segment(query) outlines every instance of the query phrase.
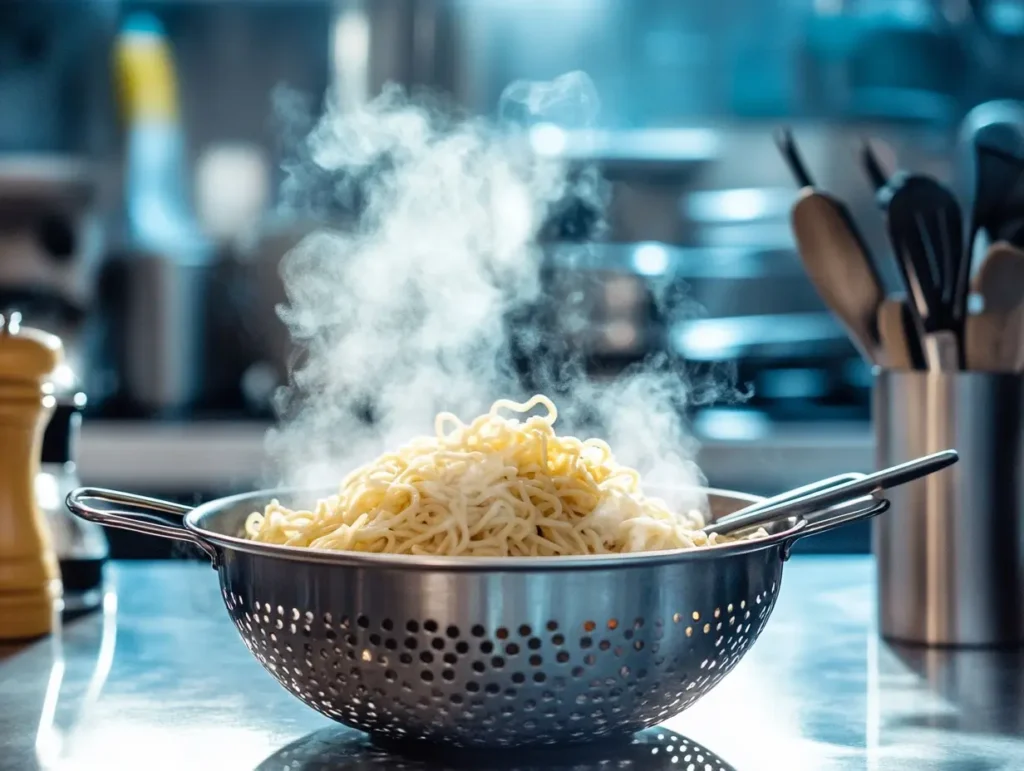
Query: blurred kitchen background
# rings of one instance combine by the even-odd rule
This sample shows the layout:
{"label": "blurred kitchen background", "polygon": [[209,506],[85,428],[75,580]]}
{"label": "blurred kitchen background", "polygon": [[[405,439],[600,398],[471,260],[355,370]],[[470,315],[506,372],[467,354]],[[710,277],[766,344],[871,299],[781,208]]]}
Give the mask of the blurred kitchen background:
{"label": "blurred kitchen background", "polygon": [[[260,472],[271,398],[292,353],[273,307],[282,298],[276,261],[318,222],[274,214],[281,159],[330,86],[356,101],[372,98],[387,80],[444,91],[474,112],[493,113],[503,88],[516,78],[546,79],[580,68],[594,78],[602,103],[599,131],[585,142],[561,136],[557,150],[600,165],[613,184],[610,237],[585,267],[561,258],[573,228],[554,229],[548,248],[553,292],[585,292],[592,319],[586,335],[572,337],[599,376],[653,352],[668,349],[696,362],[738,361],[740,382],[752,382],[756,396],[743,406],[705,408],[693,417],[704,446],[701,462],[713,485],[768,494],[839,471],[868,470],[874,462],[869,413],[870,372],[813,290],[796,257],[787,217],[797,188],[772,143],[774,128],[790,124],[819,185],[845,199],[875,250],[886,251],[882,221],[855,153],[863,135],[902,166],[953,181],[957,123],[972,106],[992,98],[1024,98],[1024,3],[1008,0],[726,0],[702,3],[661,0],[165,0],[154,2],[8,0],[0,4],[0,308],[21,310],[25,323],[59,333],[70,353],[64,396],[85,412],[76,455],[81,481],[192,502],[252,487]],[[674,325],[658,317],[651,297],[666,288],[685,291],[702,309]],[[169,554],[168,542],[109,530],[115,558]],[[868,528],[850,527],[809,544],[819,550],[868,551]]]}

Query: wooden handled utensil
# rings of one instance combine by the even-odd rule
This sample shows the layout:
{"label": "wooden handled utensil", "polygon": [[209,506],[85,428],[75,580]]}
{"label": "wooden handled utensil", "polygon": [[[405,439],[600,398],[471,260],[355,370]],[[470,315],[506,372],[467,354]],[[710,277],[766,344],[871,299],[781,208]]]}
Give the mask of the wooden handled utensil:
{"label": "wooden handled utensil", "polygon": [[787,130],[776,136],[779,149],[801,187],[798,197],[791,210],[791,223],[800,258],[813,285],[826,305],[840,321],[863,357],[872,364],[881,364],[883,358],[877,323],[877,312],[885,297],[880,278],[869,253],[845,205],[834,197],[815,188],[799,154],[792,136]]}
{"label": "wooden handled utensil", "polygon": [[972,291],[983,299],[983,311],[967,317],[965,329],[965,349],[967,368],[974,371],[1001,372],[1016,371],[1021,335],[1018,309],[1024,302],[1024,252],[1005,242],[998,242],[991,245],[982,259],[972,282]]}
{"label": "wooden handled utensil", "polygon": [[1009,314],[1007,323],[1004,329],[1003,340],[1003,354],[1009,365],[1009,371],[1019,374],[1024,373],[1024,304],[1021,304]]}
{"label": "wooden handled utensil", "polygon": [[884,300],[879,307],[877,324],[883,353],[883,364],[890,369],[899,370],[909,370],[924,369],[925,365],[923,353],[910,309],[905,298],[898,296],[890,296]]}
{"label": "wooden handled utensil", "polygon": [[972,291],[981,296],[984,302],[983,310],[989,312],[1008,313],[1014,310],[1024,299],[1024,252],[1006,242],[998,242],[991,245],[982,259],[972,282]]}
{"label": "wooden handled utensil", "polygon": [[964,343],[966,362],[966,367],[969,371],[988,372],[1010,371],[1012,359],[1004,358],[1004,345],[1005,329],[1008,322],[1008,314],[992,312],[983,312],[966,317]]}

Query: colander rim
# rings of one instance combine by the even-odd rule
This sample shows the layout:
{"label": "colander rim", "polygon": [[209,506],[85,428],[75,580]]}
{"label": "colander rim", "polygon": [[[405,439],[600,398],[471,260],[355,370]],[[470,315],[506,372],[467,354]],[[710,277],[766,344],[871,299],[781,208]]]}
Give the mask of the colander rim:
{"label": "colander rim", "polygon": [[[334,488],[271,488],[242,493],[210,501],[194,508],[184,516],[183,526],[201,540],[227,550],[303,563],[363,568],[407,570],[431,570],[445,572],[541,572],[594,569],[606,570],[663,565],[747,555],[772,548],[796,539],[807,522],[792,517],[788,527],[764,538],[689,549],[679,549],[621,554],[544,557],[479,557],[384,554],[288,546],[253,541],[243,537],[222,534],[203,526],[203,520],[250,501],[267,501],[299,495],[322,495],[334,493]],[[760,502],[764,497],[718,488],[695,486],[670,489],[689,490],[751,503]]]}

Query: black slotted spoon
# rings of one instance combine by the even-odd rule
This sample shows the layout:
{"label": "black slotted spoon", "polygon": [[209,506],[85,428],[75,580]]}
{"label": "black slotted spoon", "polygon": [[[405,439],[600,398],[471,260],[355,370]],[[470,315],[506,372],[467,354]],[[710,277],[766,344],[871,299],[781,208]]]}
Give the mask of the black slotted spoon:
{"label": "black slotted spoon", "polygon": [[905,287],[925,351],[927,367],[932,370],[951,371],[963,368],[963,327],[967,301],[961,303],[957,291],[958,279],[966,256],[961,206],[951,191],[932,177],[904,172],[890,176],[885,173],[870,145],[865,142],[862,155],[865,169],[876,190],[876,200],[885,214],[887,231]]}

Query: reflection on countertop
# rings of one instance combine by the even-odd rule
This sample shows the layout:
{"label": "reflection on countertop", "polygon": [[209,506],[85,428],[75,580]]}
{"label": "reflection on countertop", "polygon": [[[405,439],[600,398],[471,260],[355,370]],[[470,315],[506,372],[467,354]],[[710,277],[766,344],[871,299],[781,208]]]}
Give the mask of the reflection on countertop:
{"label": "reflection on countertop", "polygon": [[398,753],[326,721],[285,692],[247,652],[223,608],[216,576],[207,566],[194,563],[115,563],[105,611],[69,624],[60,635],[37,643],[0,663],[0,769],[68,768],[81,769],[265,769],[596,768],[831,771],[890,769],[981,771],[1024,768],[1024,652],[949,651],[896,648],[879,641],[874,630],[874,568],[868,557],[795,557],[787,567],[779,600],[769,624],[752,650],[714,691],[683,714],[638,736],[632,744],[527,755],[445,757],[444,762],[421,748]]}
{"label": "reflection on countertop", "polygon": [[636,769],[640,771],[665,771],[692,768],[697,771],[736,771],[735,767],[704,746],[668,729],[654,728],[636,734],[631,741],[605,743],[581,747],[571,746],[540,750],[517,750],[511,753],[453,751],[449,749],[396,747],[375,743],[364,735],[343,727],[330,727],[309,735],[273,754],[257,767],[257,771],[299,771],[361,769],[389,769],[393,771],[435,771],[442,768],[463,771],[587,771],[591,769]]}

